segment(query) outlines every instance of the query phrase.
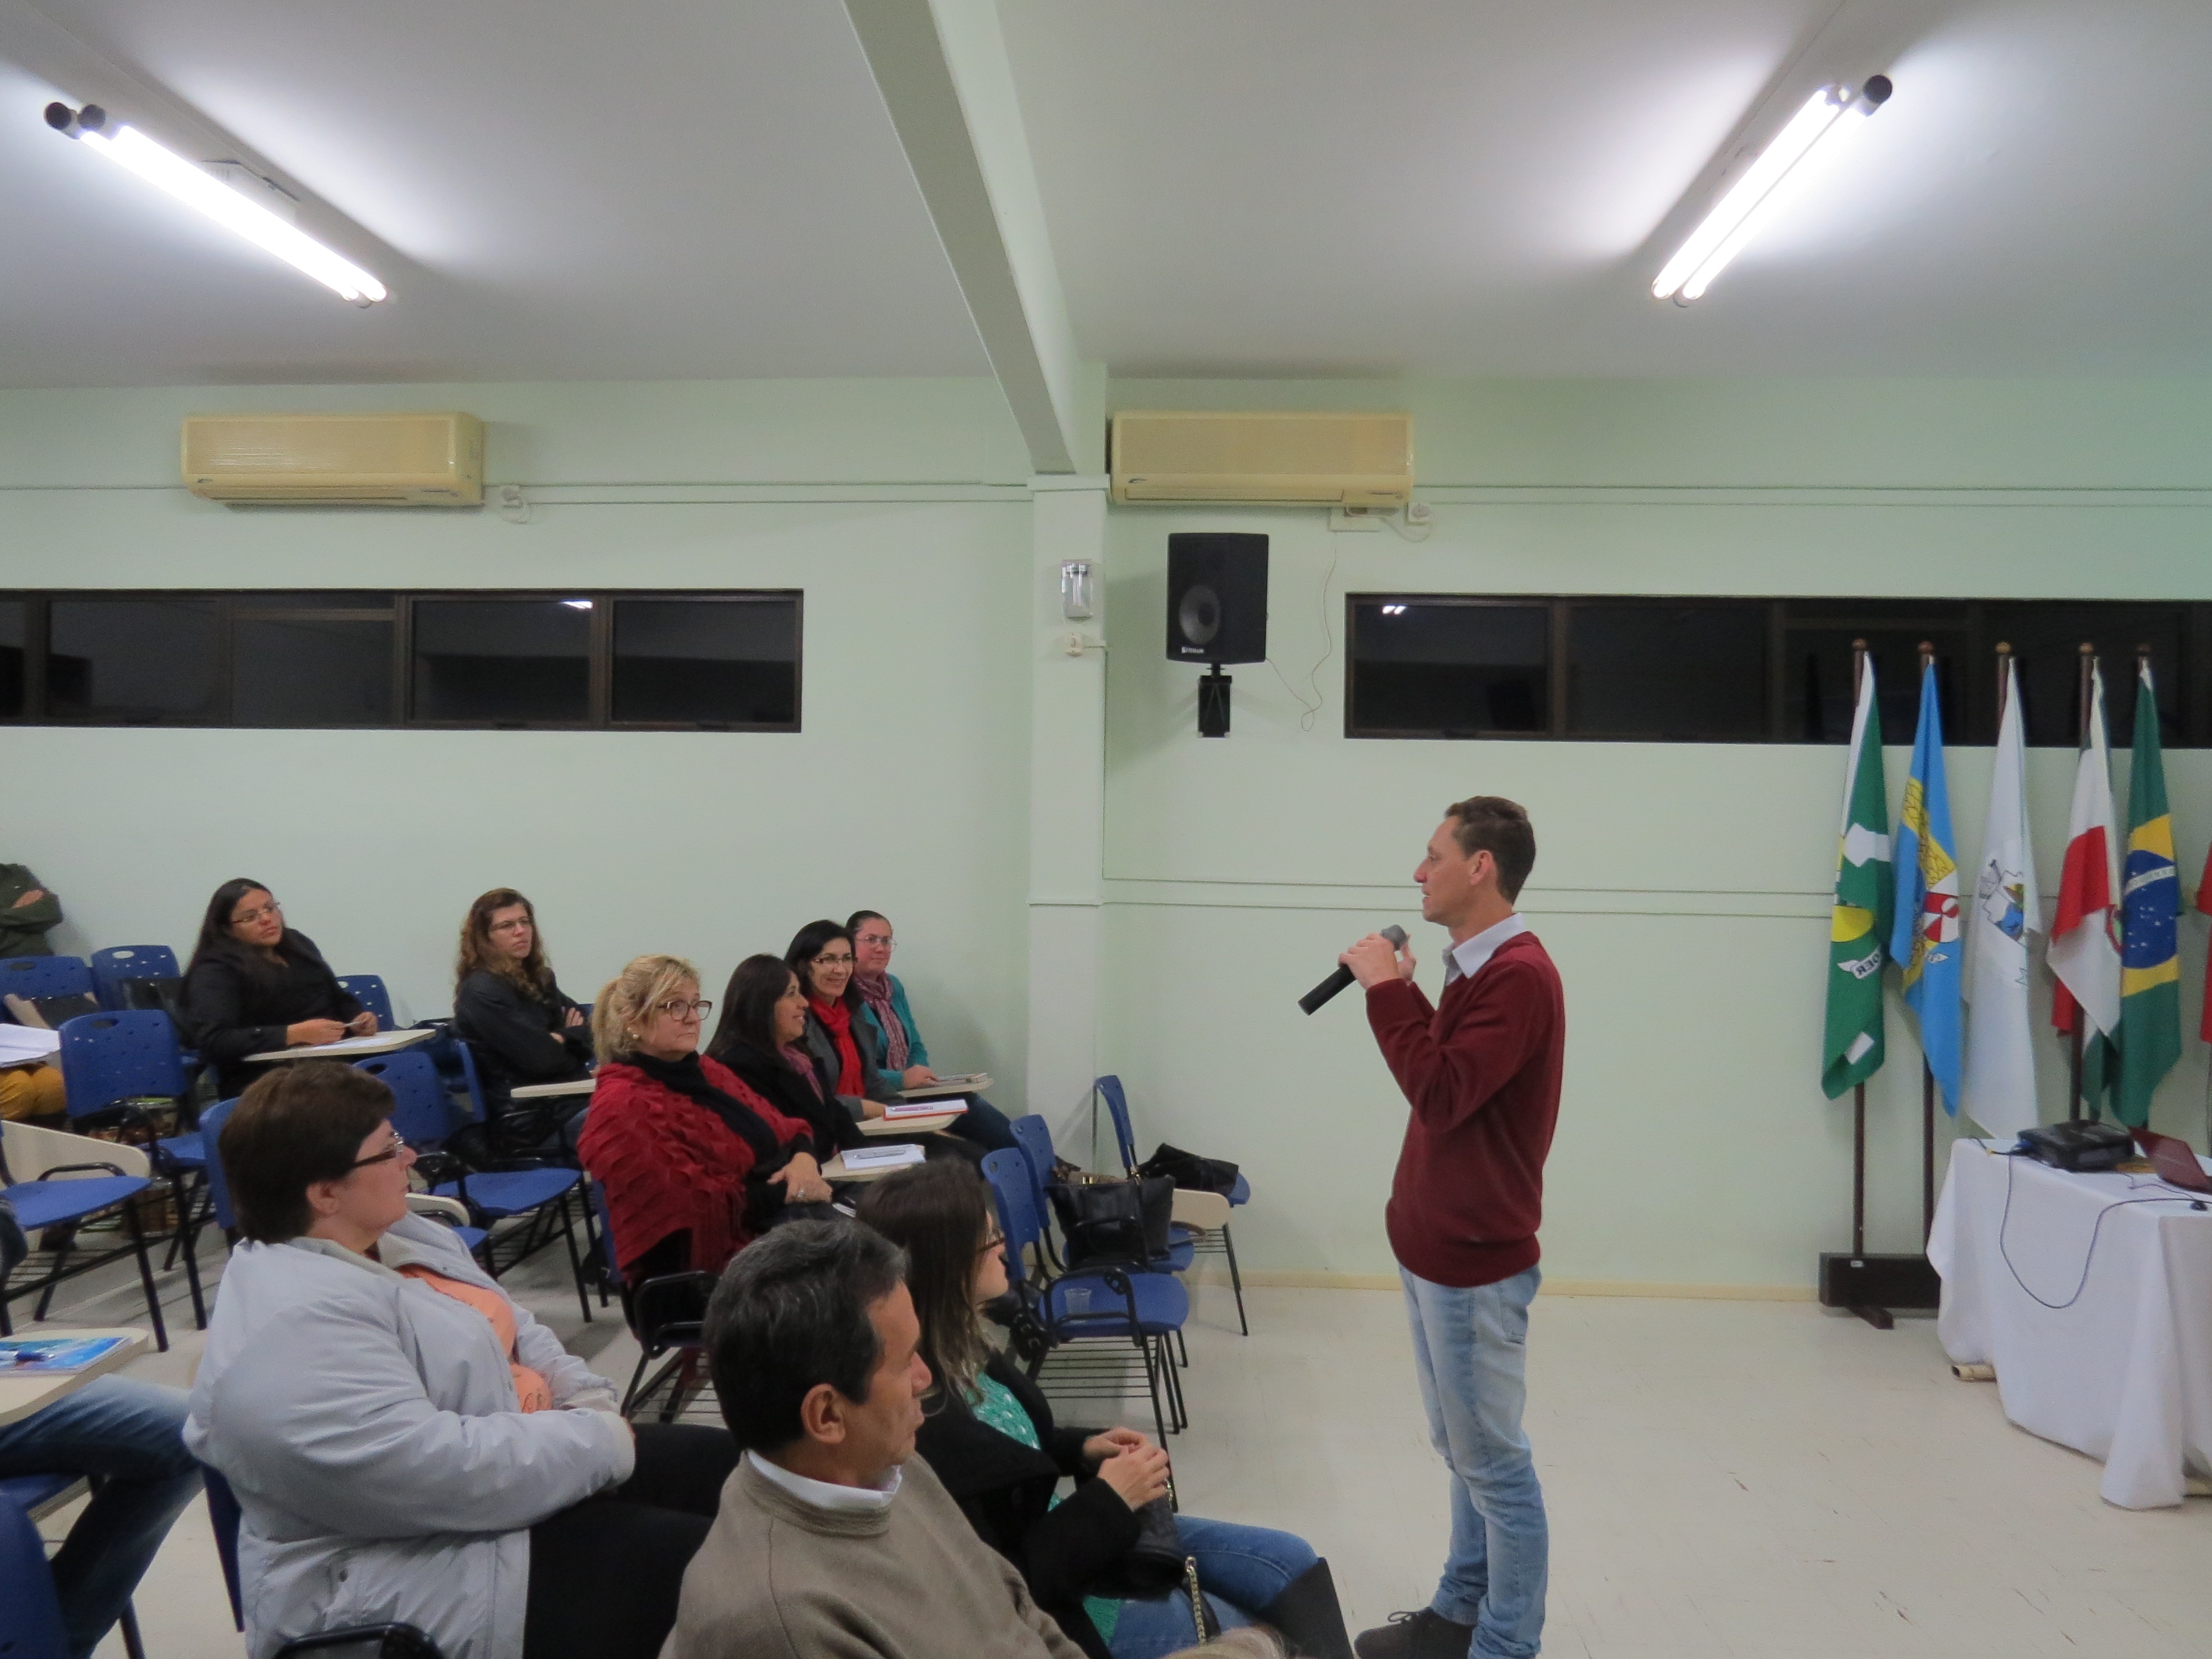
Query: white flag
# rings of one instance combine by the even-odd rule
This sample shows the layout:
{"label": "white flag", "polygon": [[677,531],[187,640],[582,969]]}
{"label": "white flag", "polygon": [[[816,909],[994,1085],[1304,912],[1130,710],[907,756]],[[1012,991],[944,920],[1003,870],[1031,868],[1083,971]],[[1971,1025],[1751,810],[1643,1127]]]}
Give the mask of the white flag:
{"label": "white flag", "polygon": [[1967,970],[1965,992],[1969,1006],[1961,1103],[1977,1123],[1993,1136],[2009,1137],[2038,1123],[2029,997],[2031,934],[2041,929],[2039,903],[2025,798],[2025,748],[2016,666],[2008,665],[2006,704],[1998,737],[1979,867],[1966,929]]}

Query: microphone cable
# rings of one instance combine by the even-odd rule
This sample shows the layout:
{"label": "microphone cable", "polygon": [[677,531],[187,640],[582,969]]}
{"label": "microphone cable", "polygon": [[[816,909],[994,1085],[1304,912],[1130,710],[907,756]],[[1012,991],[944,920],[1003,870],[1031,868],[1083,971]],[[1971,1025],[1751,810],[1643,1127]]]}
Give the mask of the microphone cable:
{"label": "microphone cable", "polygon": [[[2039,1296],[2025,1280],[2009,1255],[2005,1239],[2015,1182],[2016,1160],[2029,1154],[2014,1149],[2002,1155],[2008,1158],[2007,1186],[1997,1240],[2001,1256],[2015,1283],[2033,1300],[2049,1310],[2063,1310],[2074,1305],[2084,1291],[2104,1220],[2113,1210],[2134,1205],[2158,1202],[2189,1201],[2203,1207],[2197,1195],[2178,1187],[2160,1196],[2125,1198],[2108,1203],[2098,1212],[2079,1279],[2074,1291],[2064,1302],[2051,1302]],[[2131,1180],[2129,1189],[2135,1190],[2136,1185]]]}

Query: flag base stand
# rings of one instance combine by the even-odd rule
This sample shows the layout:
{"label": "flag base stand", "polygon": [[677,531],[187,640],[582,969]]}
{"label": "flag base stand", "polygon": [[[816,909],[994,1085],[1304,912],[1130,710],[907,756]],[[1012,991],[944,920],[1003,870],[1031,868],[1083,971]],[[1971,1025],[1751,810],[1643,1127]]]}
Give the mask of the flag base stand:
{"label": "flag base stand", "polygon": [[1893,1310],[1933,1311],[1940,1305],[1941,1279],[1924,1254],[1822,1253],[1819,1259],[1819,1302],[1822,1306],[1845,1310],[1881,1330],[1893,1327]]}

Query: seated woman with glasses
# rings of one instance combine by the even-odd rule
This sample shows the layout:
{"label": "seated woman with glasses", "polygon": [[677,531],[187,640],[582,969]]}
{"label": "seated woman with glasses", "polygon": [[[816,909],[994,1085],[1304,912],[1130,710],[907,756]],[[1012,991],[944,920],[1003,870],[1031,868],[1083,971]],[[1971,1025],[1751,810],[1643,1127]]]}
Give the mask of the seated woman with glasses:
{"label": "seated woman with glasses", "polygon": [[617,1413],[613,1386],[571,1354],[479,1267],[450,1229],[407,1209],[411,1152],[391,1127],[392,1093],[377,1078],[331,1061],[307,1060],[273,1067],[246,1091],[224,1126],[217,1146],[244,1238],[229,1256],[183,1430],[186,1449],[227,1477],[244,1511],[237,1547],[248,1651],[264,1656],[289,1638],[344,1626],[400,1620],[419,1627],[447,1654],[543,1659],[652,1659],[672,1626],[684,1571],[708,1531],[737,1452],[725,1430],[692,1425],[629,1425]]}
{"label": "seated woman with glasses", "polygon": [[[1008,1291],[1005,1244],[988,1185],[963,1164],[938,1163],[895,1172],[863,1192],[857,1217],[907,1252],[907,1284],[921,1327],[920,1352],[932,1378],[915,1447],[985,1541],[1017,1567],[1037,1602],[1092,1659],[1159,1659],[1188,1645],[1194,1627],[1188,1600],[1182,1590],[1127,1600],[1106,1589],[1140,1537],[1140,1509],[1169,1496],[1169,1458],[1146,1435],[1126,1426],[1101,1431],[1058,1425],[1045,1397],[1017,1364],[988,1340],[979,1310]],[[1310,1659],[1352,1659],[1329,1567],[1302,1539],[1285,1532],[1180,1515],[1162,1518],[1175,1535],[1174,1555],[1195,1559],[1199,1581],[1224,1627],[1267,1624]],[[1077,1483],[1063,1503],[1055,1494],[1063,1476]]]}
{"label": "seated woman with glasses", "polygon": [[[939,1076],[928,1064],[928,1054],[915,1021],[903,985],[888,969],[896,944],[891,924],[879,911],[860,910],[848,920],[856,961],[851,985],[864,1002],[863,1018],[873,1030],[875,1044],[882,1049],[884,1079],[896,1079],[896,1088],[913,1089],[935,1083]],[[967,1109],[946,1131],[982,1147],[986,1152],[1012,1149],[1018,1145],[1005,1114],[978,1095],[962,1095]]]}
{"label": "seated woman with glasses", "polygon": [[579,1147],[586,1168],[604,1187],[618,1261],[629,1283],[687,1271],[717,1273],[745,1243],[793,1210],[818,1215],[830,1197],[811,1123],[780,1110],[719,1063],[697,1053],[703,1017],[714,1005],[698,997],[697,970],[681,958],[655,955],[637,957],[601,990],[593,1007],[594,1043],[601,1061]]}
{"label": "seated woman with glasses", "polygon": [[342,988],[311,939],[289,927],[281,908],[264,884],[237,878],[219,886],[209,902],[185,977],[183,994],[190,1043],[215,1066],[219,1097],[234,1097],[264,1073],[264,1066],[246,1063],[249,1054],[371,1034],[377,1030],[376,1018]]}
{"label": "seated woman with glasses", "polygon": [[852,982],[857,960],[851,931],[830,920],[819,920],[804,926],[792,939],[783,961],[799,980],[806,1000],[806,1021],[803,1042],[823,1095],[838,1101],[854,1121],[880,1118],[902,1085],[896,1075],[886,1073],[880,1032],[864,1018],[865,1003]]}
{"label": "seated woman with glasses", "polygon": [[489,1110],[505,1109],[513,1086],[581,1079],[587,1075],[593,1050],[584,1012],[557,985],[530,901],[513,889],[498,888],[475,899],[463,923],[456,971],[453,1034],[471,1045]]}

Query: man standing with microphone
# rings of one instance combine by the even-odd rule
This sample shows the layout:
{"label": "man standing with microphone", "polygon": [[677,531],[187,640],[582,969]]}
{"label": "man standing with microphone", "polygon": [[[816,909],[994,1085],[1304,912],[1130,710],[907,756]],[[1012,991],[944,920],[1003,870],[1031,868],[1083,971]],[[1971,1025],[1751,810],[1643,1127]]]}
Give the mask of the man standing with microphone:
{"label": "man standing with microphone", "polygon": [[1522,1419],[1528,1310],[1537,1289],[1541,1176],[1559,1109],[1565,1039],[1564,990],[1552,960],[1512,905],[1535,860],[1533,832],[1524,809],[1503,797],[1476,796],[1449,806],[1415,872],[1425,920],[1446,927],[1450,939],[1441,1004],[1433,1007],[1414,983],[1412,951],[1371,933],[1340,956],[1365,992],[1370,1022],[1384,1058],[1413,1109],[1385,1218],[1404,1286],[1418,1376],[1435,1447],[1453,1472],[1449,1557],[1431,1605],[1359,1635],[1354,1647],[1364,1659],[1530,1659],[1540,1649],[1547,1576],[1547,1524]]}

